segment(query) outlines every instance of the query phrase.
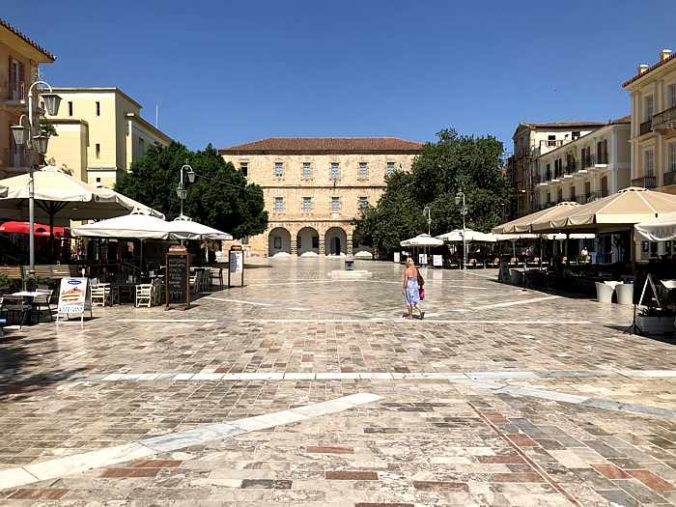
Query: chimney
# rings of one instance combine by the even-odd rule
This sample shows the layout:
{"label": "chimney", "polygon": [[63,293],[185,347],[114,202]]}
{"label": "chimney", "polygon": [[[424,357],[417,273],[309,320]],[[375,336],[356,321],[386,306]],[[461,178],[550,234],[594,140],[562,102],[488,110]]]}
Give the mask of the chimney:
{"label": "chimney", "polygon": [[639,75],[643,74],[644,73],[648,70],[649,66],[646,64],[639,64],[638,67],[637,71]]}
{"label": "chimney", "polygon": [[669,49],[662,49],[659,54],[660,58],[660,62],[664,61],[671,56],[672,51]]}

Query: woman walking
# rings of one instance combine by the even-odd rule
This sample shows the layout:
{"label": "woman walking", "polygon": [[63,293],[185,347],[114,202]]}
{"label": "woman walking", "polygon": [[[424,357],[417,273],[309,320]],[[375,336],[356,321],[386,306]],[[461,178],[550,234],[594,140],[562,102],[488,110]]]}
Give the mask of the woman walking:
{"label": "woman walking", "polygon": [[403,275],[402,286],[402,290],[406,300],[408,311],[408,319],[413,319],[413,309],[418,310],[421,321],[424,317],[425,313],[420,306],[420,302],[424,297],[424,281],[412,258],[409,257],[406,261],[406,267]]}

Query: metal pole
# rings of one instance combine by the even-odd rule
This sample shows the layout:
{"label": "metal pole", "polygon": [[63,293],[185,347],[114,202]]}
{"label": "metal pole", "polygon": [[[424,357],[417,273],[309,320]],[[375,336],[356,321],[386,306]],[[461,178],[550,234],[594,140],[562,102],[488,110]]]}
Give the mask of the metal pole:
{"label": "metal pole", "polygon": [[180,170],[180,182],[179,186],[180,192],[179,198],[180,202],[180,215],[182,218],[184,209],[183,208],[184,194],[183,196],[184,186],[184,167],[186,166],[182,166]]}
{"label": "metal pole", "polygon": [[29,275],[35,276],[35,246],[34,223],[35,210],[34,209],[35,202],[34,193],[34,181],[32,153],[33,151],[32,139],[33,117],[33,104],[32,89],[36,82],[28,89],[28,118],[29,124],[27,149],[29,170]]}
{"label": "metal pole", "polygon": [[465,195],[463,192],[462,196],[463,208],[462,206],[463,228],[463,270],[465,270],[467,262],[466,233],[466,206]]}

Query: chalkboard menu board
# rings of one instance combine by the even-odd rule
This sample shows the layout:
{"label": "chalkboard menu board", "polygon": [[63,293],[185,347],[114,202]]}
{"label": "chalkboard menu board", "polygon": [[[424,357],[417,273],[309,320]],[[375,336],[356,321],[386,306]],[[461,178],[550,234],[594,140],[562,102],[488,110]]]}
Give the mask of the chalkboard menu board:
{"label": "chalkboard menu board", "polygon": [[172,247],[167,254],[166,259],[165,287],[166,297],[166,307],[188,307],[190,304],[189,267],[189,257],[187,251],[184,247]]}

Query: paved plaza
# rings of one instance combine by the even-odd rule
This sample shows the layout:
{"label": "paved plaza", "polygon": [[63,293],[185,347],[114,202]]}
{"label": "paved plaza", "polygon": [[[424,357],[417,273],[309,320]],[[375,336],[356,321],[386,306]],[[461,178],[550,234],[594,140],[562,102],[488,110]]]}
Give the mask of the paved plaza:
{"label": "paved plaza", "polygon": [[201,294],[191,310],[95,308],[95,318],[80,329],[79,322],[12,328],[0,342],[0,503],[14,505],[238,505],[328,506],[617,505],[676,505],[676,352],[675,344],[628,334],[633,309],[497,284],[495,271],[426,271],[426,320],[405,320],[400,285],[401,265],[358,261],[358,268],[374,272],[370,281],[333,281],[327,272],[343,267],[339,259],[282,259],[246,271],[246,287]]}

